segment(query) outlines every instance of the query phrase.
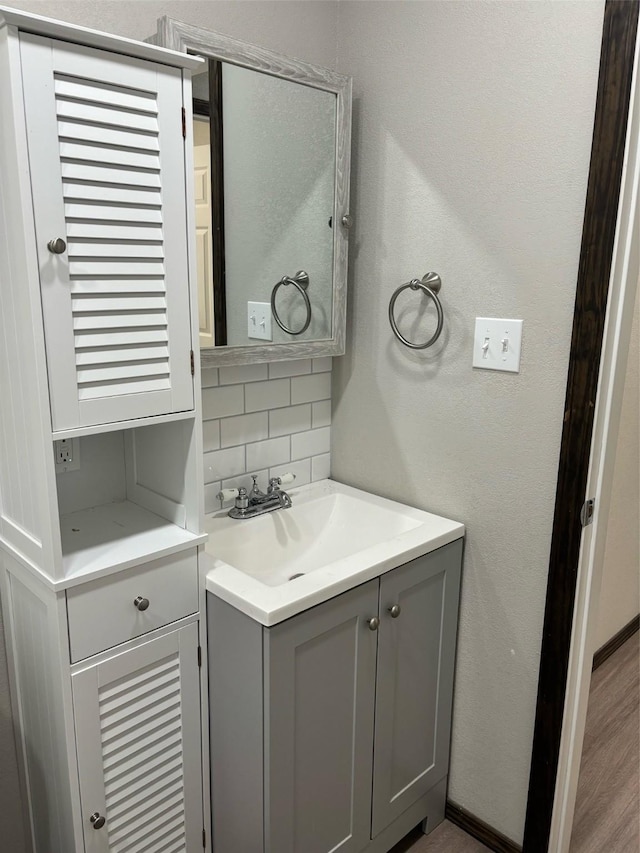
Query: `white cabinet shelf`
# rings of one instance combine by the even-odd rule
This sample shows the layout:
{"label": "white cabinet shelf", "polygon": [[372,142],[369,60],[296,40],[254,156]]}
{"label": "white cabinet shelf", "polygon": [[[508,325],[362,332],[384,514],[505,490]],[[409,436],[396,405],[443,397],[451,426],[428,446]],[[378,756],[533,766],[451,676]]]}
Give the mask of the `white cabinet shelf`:
{"label": "white cabinet shelf", "polygon": [[151,559],[170,554],[206,541],[206,535],[196,535],[129,501],[121,501],[78,511],[61,517],[60,524],[62,542],[64,574],[67,580],[75,579],[85,580],[87,575],[94,576],[131,567]]}

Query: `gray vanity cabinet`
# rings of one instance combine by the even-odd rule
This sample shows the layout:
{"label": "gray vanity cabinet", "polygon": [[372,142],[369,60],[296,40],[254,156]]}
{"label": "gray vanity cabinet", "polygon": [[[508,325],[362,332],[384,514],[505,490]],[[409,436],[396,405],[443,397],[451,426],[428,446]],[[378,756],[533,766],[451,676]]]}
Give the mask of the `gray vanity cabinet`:
{"label": "gray vanity cabinet", "polygon": [[429,830],[443,818],[448,760],[451,704],[462,543],[461,539],[267,629],[213,595],[208,596],[213,837],[215,853],[381,853],[388,850],[415,825],[427,817]]}
{"label": "gray vanity cabinet", "polygon": [[265,834],[270,843],[269,853],[359,853],[370,839],[371,782],[376,660],[376,632],[369,629],[368,619],[378,616],[378,580],[373,580],[264,632],[264,662],[267,718],[265,722],[265,782],[268,792]]}
{"label": "gray vanity cabinet", "polygon": [[446,775],[448,767],[454,663],[460,579],[462,539],[380,577],[380,624],[378,634],[373,784],[372,833],[374,838]]}

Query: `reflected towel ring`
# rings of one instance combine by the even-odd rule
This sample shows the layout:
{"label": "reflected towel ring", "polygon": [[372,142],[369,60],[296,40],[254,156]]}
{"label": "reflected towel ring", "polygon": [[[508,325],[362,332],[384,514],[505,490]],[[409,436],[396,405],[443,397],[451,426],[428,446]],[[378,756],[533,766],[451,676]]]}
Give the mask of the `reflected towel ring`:
{"label": "reflected towel ring", "polygon": [[[424,275],[422,280],[414,279],[398,287],[392,296],[389,305],[389,319],[392,330],[397,338],[406,346],[413,349],[424,349],[434,344],[442,332],[443,324],[443,310],[438,295],[442,283],[440,277],[437,273],[431,272]],[[433,300],[437,313],[437,325],[435,333],[426,343],[418,344],[410,341],[400,333],[394,315],[395,304],[399,294],[408,288],[415,290],[421,290]]]}
{"label": "reflected towel ring", "polygon": [[[285,332],[291,335],[300,335],[306,331],[311,321],[312,311],[309,297],[306,291],[309,285],[309,277],[307,273],[301,270],[296,273],[294,277],[284,276],[274,287],[271,294],[271,307],[273,316],[278,326]],[[297,331],[291,329],[284,325],[277,312],[275,303],[277,290],[282,285],[288,286],[293,284],[303,297],[305,302],[307,314],[306,320],[302,328]]]}

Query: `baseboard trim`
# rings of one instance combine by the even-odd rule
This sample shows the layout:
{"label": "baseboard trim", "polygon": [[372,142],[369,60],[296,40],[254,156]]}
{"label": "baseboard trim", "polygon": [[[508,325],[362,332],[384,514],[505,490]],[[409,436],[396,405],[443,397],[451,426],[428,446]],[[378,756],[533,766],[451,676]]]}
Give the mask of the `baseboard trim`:
{"label": "baseboard trim", "polygon": [[635,617],[626,625],[613,637],[599,649],[595,653],[593,657],[592,671],[594,671],[600,666],[640,629],[640,614]]}
{"label": "baseboard trim", "polygon": [[502,834],[475,816],[449,800],[446,801],[445,818],[482,843],[496,853],[522,853],[522,847],[518,845]]}

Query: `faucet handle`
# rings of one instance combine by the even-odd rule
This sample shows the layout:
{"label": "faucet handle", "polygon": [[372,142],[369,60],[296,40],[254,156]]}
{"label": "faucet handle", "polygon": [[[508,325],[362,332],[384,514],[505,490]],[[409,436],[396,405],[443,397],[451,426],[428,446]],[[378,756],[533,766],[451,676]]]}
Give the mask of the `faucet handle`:
{"label": "faucet handle", "polygon": [[291,472],[287,472],[276,478],[279,485],[288,485],[294,482],[296,478],[295,474]]}

